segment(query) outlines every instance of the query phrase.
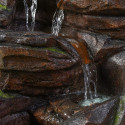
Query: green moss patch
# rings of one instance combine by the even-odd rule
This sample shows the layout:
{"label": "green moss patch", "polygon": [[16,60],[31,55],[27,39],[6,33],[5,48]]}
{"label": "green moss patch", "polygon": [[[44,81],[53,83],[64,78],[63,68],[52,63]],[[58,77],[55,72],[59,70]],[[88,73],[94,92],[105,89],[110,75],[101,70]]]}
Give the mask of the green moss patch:
{"label": "green moss patch", "polygon": [[10,98],[14,98],[14,96],[3,92],[4,91],[0,90],[0,97],[8,99]]}
{"label": "green moss patch", "polygon": [[122,119],[124,115],[125,109],[125,96],[122,96],[120,99],[119,105],[116,116],[115,117],[114,124],[112,125],[120,125]]}
{"label": "green moss patch", "polygon": [[0,4],[0,9],[5,9],[6,11],[7,7],[7,6]]}
{"label": "green moss patch", "polygon": [[63,54],[67,55],[66,54],[66,53],[56,48],[43,48],[43,50],[47,50],[58,53]]}

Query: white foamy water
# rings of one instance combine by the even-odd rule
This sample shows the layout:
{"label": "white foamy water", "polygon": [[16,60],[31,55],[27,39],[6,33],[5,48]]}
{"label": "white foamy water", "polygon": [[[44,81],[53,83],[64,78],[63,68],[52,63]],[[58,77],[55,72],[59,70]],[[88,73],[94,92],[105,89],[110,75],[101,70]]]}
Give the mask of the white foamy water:
{"label": "white foamy water", "polygon": [[108,96],[103,96],[95,98],[82,101],[80,103],[81,106],[90,106],[97,103],[101,103],[110,99],[110,97]]}
{"label": "white foamy water", "polygon": [[57,10],[54,14],[53,18],[52,23],[51,33],[54,35],[58,36],[59,32],[61,29],[62,24],[64,19],[64,14],[63,10],[59,9],[60,10]]}
{"label": "white foamy water", "polygon": [[[28,5],[27,0],[24,0],[24,5],[26,17],[26,27],[28,31],[34,31],[35,24],[35,20],[37,7],[37,0],[32,0],[32,4],[31,7],[28,7]],[[31,21],[31,26],[29,26],[29,10],[31,12],[32,22]]]}

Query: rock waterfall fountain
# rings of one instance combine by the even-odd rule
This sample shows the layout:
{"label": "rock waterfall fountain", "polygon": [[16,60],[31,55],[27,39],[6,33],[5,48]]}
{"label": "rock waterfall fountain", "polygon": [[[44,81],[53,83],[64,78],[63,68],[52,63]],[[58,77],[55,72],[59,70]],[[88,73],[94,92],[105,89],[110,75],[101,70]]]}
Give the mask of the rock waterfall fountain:
{"label": "rock waterfall fountain", "polygon": [[[125,11],[125,4],[124,0],[97,0],[93,1],[89,0],[0,0],[0,125],[32,125],[89,125],[87,124],[96,125],[125,125],[125,48],[125,19],[124,15]],[[34,27],[36,32],[25,32],[28,31],[34,31]],[[53,24],[51,28],[51,20]],[[65,13],[65,20],[64,17],[64,11]]]}

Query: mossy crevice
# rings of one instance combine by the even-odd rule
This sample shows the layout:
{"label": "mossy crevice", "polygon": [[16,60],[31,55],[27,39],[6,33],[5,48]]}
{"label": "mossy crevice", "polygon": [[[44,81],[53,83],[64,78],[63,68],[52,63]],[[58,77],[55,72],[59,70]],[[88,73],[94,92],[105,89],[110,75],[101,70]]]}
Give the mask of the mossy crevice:
{"label": "mossy crevice", "polygon": [[59,48],[56,48],[52,47],[54,48],[50,47],[48,48],[43,48],[43,50],[47,50],[58,53],[62,54],[66,54],[65,55],[67,54],[63,51],[58,49]]}
{"label": "mossy crevice", "polygon": [[121,96],[120,99],[119,105],[115,118],[113,125],[120,125],[121,122],[123,118],[125,111],[125,96]]}
{"label": "mossy crevice", "polygon": [[8,99],[10,98],[14,98],[14,96],[10,94],[4,93],[1,89],[0,92],[0,97]]}
{"label": "mossy crevice", "polygon": [[6,10],[7,8],[7,6],[5,5],[0,4],[0,9]]}

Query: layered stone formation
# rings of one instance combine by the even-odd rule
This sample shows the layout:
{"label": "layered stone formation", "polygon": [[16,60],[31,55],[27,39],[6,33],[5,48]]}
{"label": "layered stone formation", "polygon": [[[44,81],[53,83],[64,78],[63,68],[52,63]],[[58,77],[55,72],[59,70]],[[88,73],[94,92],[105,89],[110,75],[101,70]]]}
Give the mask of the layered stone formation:
{"label": "layered stone formation", "polygon": [[87,0],[64,0],[63,5],[59,8],[64,9],[65,15],[65,20],[63,24],[63,28],[60,35],[68,38],[69,37],[74,39],[78,42],[79,41],[86,45],[90,54],[91,54],[93,60],[99,67],[100,72],[100,76],[104,84],[109,91],[113,94],[119,94],[123,91],[124,91],[124,60],[124,49],[125,45],[124,38],[124,31],[125,25],[124,27],[125,19],[124,15],[125,9],[125,2],[121,0],[122,1],[114,0],[93,0],[95,1]]}
{"label": "layered stone formation", "polygon": [[[125,109],[123,108],[125,104],[124,94],[125,82],[125,75],[124,71],[125,67],[125,53],[124,49],[125,45],[124,37],[125,19],[124,15],[125,11],[125,4],[124,0],[58,0],[60,1],[52,0],[38,0],[38,8],[36,16],[36,26],[35,28],[36,32],[25,32],[26,28],[25,23],[25,14],[22,0],[0,0],[0,89],[4,90],[5,92],[14,93],[13,95],[8,95],[0,91],[0,125],[125,125]],[[84,98],[83,89],[84,91],[83,76],[84,76],[82,66],[87,64],[91,66],[91,71],[93,74],[93,79],[95,79],[95,75],[92,71],[96,69],[98,72],[98,81],[97,86],[98,92],[115,95],[115,97],[111,97],[108,101],[86,107],[82,107],[80,103]],[[64,10],[65,17],[61,31],[58,38],[48,33],[48,29],[50,33],[52,18],[56,8]],[[31,20],[30,16],[29,20]]]}

